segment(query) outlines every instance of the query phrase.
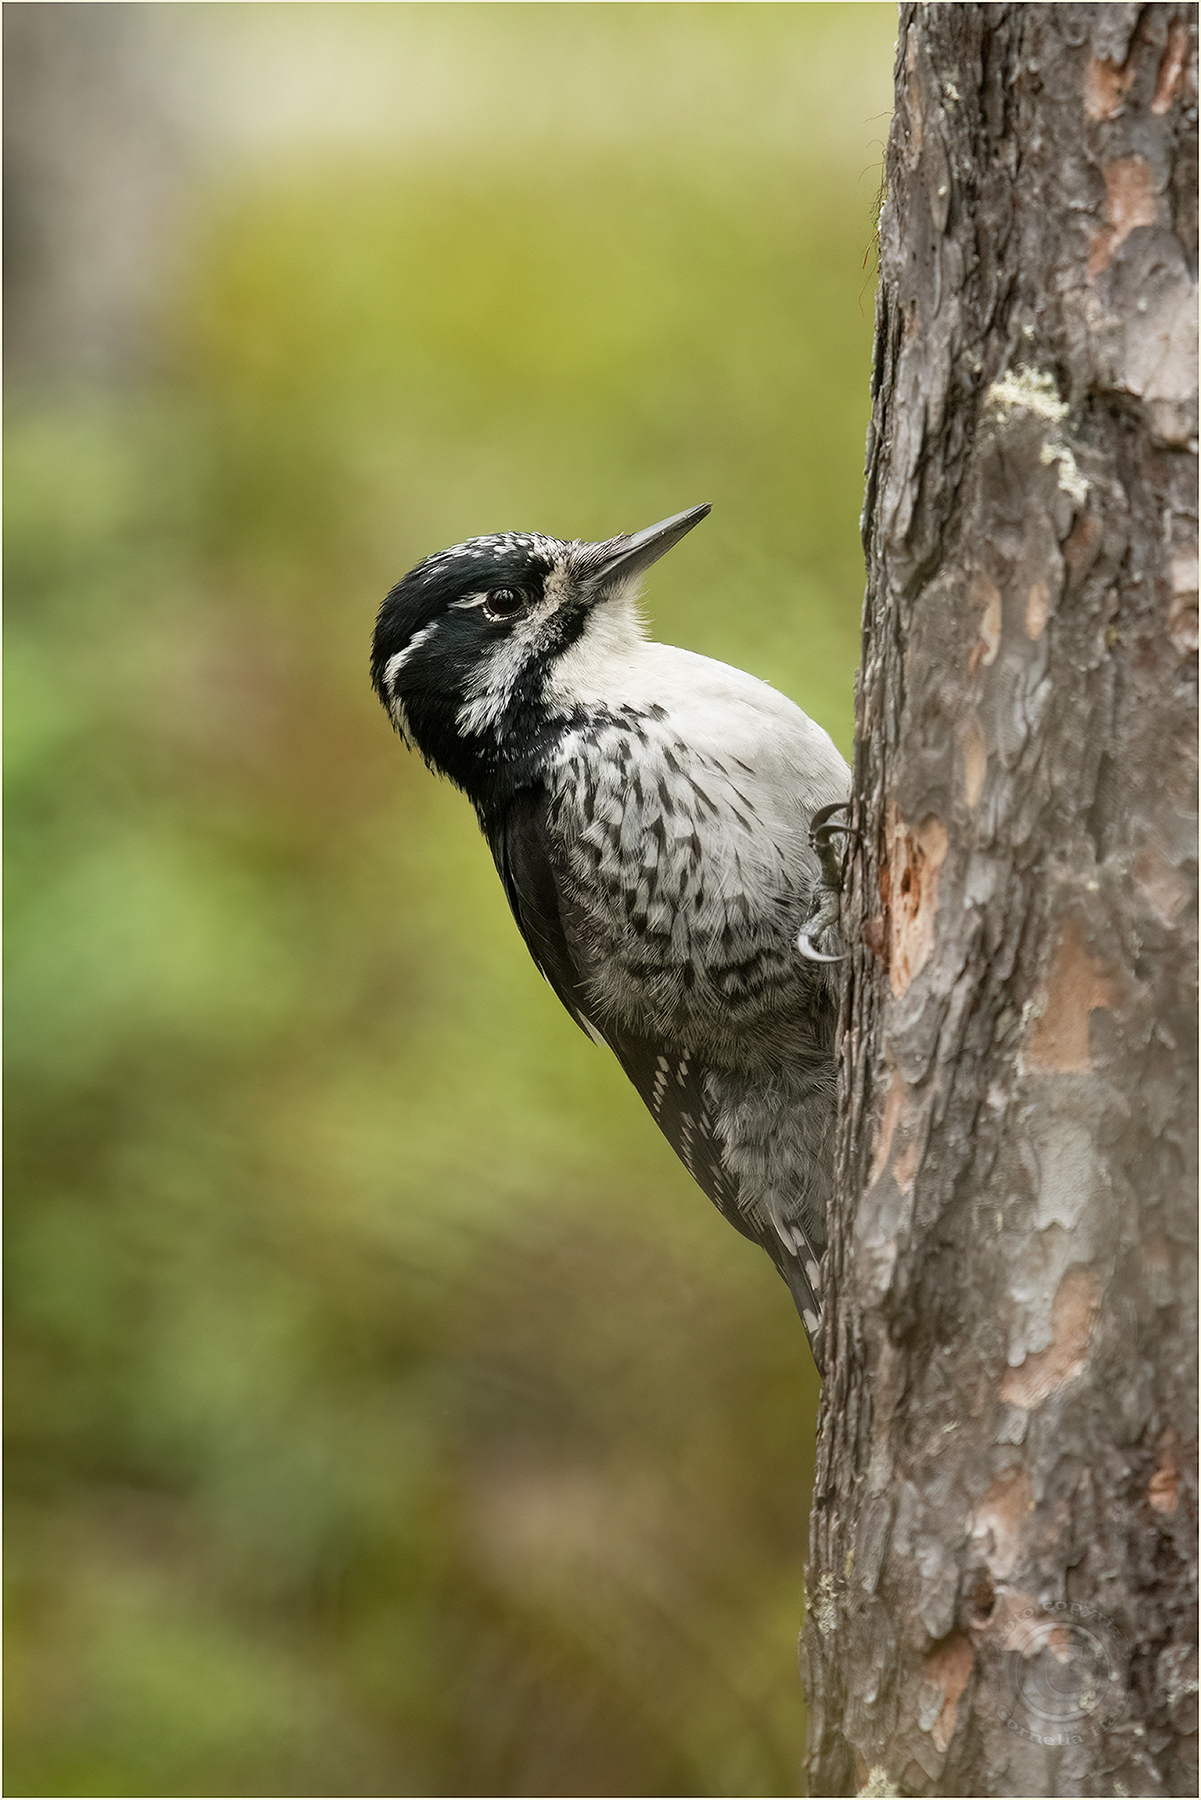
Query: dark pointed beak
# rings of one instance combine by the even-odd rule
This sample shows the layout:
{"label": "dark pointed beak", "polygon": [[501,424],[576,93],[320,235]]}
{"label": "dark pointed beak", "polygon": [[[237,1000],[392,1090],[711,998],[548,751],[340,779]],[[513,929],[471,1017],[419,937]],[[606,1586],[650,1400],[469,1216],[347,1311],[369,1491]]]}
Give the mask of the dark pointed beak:
{"label": "dark pointed beak", "polygon": [[599,559],[588,572],[589,587],[599,587],[616,576],[624,580],[641,573],[665,554],[712,510],[710,503],[702,503],[631,535],[618,537],[595,547],[593,552]]}

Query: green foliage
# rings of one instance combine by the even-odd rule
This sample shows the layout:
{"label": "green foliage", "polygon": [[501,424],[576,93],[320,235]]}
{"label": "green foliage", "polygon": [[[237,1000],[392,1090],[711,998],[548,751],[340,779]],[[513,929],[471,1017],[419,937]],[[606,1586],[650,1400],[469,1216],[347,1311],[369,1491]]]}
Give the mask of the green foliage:
{"label": "green foliage", "polygon": [[471,74],[535,41],[555,68],[593,49],[617,85],[625,44],[701,58],[665,121],[638,112],[640,63],[612,94],[616,133],[520,117],[492,155],[478,129],[439,157],[363,148],[230,174],[210,192],[164,316],[162,374],[136,394],[12,401],[8,455],[10,1792],[36,1794],[794,1793],[803,1720],[794,1659],[815,1384],[785,1289],[688,1182],[614,1065],[577,1033],[529,967],[467,806],[401,750],[366,685],[366,645],[378,597],[421,554],[475,532],[513,526],[600,537],[710,498],[715,515],[653,574],[655,633],[750,668],[792,693],[848,747],[861,577],[857,530],[870,349],[871,124],[847,159],[781,141],[756,115],[756,95],[811,51],[825,69],[873,56],[886,95],[891,7],[347,8],[421,15],[412,29]]}

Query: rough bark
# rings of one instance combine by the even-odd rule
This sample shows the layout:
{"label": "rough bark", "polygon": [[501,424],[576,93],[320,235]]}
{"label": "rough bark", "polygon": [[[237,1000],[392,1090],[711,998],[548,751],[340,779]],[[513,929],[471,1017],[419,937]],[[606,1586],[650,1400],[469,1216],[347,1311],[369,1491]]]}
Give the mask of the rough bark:
{"label": "rough bark", "polygon": [[844,1016],[839,1187],[827,1282],[828,1341],[804,1649],[811,1719],[810,1782],[813,1794],[1063,1795],[1196,1793],[1195,1247],[1196,15],[1192,6],[1066,5],[903,6],[884,210],[865,530],[869,574],[857,719],[856,825],[847,904],[854,944]]}

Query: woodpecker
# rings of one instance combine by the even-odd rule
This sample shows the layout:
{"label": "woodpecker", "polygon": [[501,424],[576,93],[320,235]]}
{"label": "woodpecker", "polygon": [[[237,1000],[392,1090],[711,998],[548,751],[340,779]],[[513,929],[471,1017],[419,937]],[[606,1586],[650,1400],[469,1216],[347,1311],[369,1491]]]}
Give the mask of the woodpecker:
{"label": "woodpecker", "polygon": [[848,799],[850,772],[826,732],[781,693],[741,670],[649,639],[636,604],[640,576],[711,511],[703,503],[640,531],[593,544],[516,531],[477,537],[427,557],[392,588],[378,611],[371,664],[372,684],[402,739],[471,800],[531,957],[568,1012],[591,1038],[611,1049],[685,1167],[731,1225],[764,1249],[790,1288],[811,1345],[819,1335],[821,1274],[832,1173],[838,956],[815,956],[805,934],[827,930],[832,914],[821,864],[828,837],[810,841],[811,827]]}

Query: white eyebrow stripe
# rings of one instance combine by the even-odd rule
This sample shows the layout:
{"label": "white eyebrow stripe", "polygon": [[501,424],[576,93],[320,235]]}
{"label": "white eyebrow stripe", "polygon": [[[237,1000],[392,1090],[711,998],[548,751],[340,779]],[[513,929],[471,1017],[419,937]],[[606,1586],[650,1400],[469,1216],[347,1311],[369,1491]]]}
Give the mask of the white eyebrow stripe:
{"label": "white eyebrow stripe", "polygon": [[383,671],[384,683],[390,690],[396,676],[419,647],[432,636],[437,628],[436,621],[419,629],[411,638],[405,647],[388,659]]}

